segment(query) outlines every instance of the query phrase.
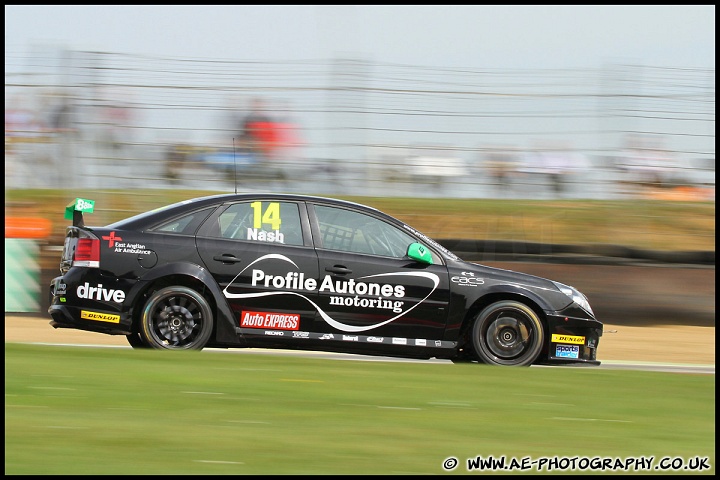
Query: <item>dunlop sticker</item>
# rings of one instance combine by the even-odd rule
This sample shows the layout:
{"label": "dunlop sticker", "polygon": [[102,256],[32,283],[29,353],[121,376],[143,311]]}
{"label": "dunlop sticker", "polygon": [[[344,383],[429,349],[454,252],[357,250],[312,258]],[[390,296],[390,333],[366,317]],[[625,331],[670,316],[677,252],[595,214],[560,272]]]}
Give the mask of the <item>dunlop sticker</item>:
{"label": "dunlop sticker", "polygon": [[81,318],[84,319],[98,321],[113,323],[120,323],[120,317],[119,315],[88,311],[82,310],[81,313]]}
{"label": "dunlop sticker", "polygon": [[583,345],[585,342],[585,336],[579,336],[556,334],[552,334],[551,342],[558,343],[574,344]]}

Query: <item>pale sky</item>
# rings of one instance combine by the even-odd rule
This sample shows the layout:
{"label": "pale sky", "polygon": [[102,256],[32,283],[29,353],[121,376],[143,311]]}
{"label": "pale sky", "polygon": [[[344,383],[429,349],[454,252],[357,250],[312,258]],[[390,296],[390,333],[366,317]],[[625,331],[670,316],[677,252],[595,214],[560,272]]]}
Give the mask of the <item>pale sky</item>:
{"label": "pale sky", "polygon": [[55,45],[72,49],[199,59],[284,61],[291,60],[323,60],[349,54],[371,61],[426,66],[484,68],[598,68],[608,63],[627,62],[666,67],[715,68],[715,5],[670,6],[610,5],[531,6],[527,5],[482,6],[318,5],[155,6],[125,5],[93,6],[5,5],[6,70],[9,56],[21,56],[33,47]]}

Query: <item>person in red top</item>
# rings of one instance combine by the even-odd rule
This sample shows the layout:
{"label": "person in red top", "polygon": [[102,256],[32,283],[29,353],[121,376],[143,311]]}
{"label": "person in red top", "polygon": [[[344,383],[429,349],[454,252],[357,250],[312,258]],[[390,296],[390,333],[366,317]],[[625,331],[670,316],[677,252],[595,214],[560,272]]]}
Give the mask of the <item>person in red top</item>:
{"label": "person in red top", "polygon": [[275,126],[273,121],[265,112],[265,106],[262,99],[256,97],[251,100],[250,111],[243,121],[240,130],[240,134],[241,144],[247,152],[255,156],[258,162],[264,162],[272,157],[272,150],[277,141],[276,139],[277,135]]}

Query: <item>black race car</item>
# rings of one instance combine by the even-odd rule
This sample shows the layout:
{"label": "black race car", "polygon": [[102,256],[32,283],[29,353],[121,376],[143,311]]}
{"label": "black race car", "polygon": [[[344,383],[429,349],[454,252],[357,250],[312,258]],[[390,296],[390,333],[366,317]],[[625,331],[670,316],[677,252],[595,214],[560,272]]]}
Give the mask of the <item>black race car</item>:
{"label": "black race car", "polygon": [[443,246],[400,221],[373,208],[348,201],[311,196],[284,194],[222,194],[186,200],[101,227],[84,226],[84,213],[92,210],[93,202],[79,198],[67,208],[66,216],[74,221],[67,229],[59,275],[50,284],[52,327],[72,328],[125,336],[134,348],[184,349],[257,347],[330,351],[416,358],[435,358],[516,366],[559,363],[600,364],[595,355],[603,329],[584,295],[572,287],[543,278],[463,261]]}

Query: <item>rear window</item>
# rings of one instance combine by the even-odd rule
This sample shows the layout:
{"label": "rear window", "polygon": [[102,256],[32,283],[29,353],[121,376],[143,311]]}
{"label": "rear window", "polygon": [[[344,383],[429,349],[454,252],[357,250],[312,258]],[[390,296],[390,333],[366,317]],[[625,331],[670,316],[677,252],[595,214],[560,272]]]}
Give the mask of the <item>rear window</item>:
{"label": "rear window", "polygon": [[216,207],[211,207],[188,213],[173,219],[164,222],[148,230],[153,232],[172,233],[184,235],[194,235],[194,234],[202,223],[214,209]]}

